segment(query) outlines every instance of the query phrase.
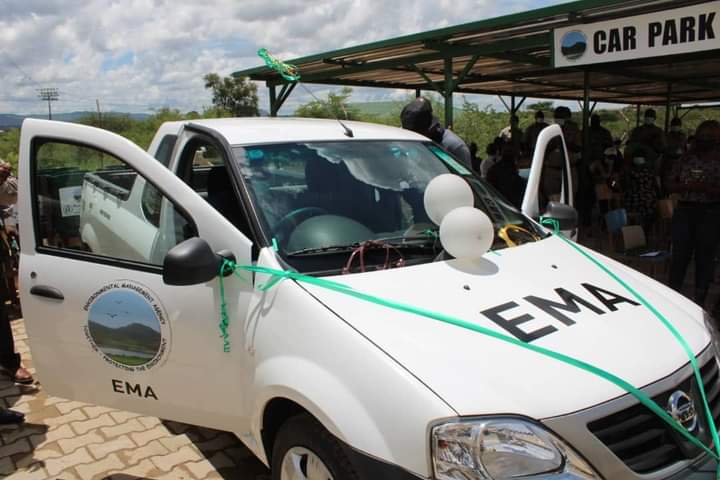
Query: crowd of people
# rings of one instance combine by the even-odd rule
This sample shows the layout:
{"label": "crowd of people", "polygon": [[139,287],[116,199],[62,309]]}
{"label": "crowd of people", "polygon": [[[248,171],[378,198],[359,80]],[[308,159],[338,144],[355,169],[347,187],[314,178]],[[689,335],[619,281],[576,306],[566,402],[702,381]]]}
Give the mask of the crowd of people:
{"label": "crowd of people", "polygon": [[[668,132],[656,125],[658,115],[651,107],[644,111],[641,124],[634,128],[625,142],[616,141],[597,114],[591,116],[587,135],[573,118],[569,108],[561,105],[552,111],[553,122],[561,127],[565,141],[582,232],[590,233],[596,228],[605,231],[608,227],[606,220],[609,212],[622,209],[630,224],[641,225],[650,246],[671,249],[669,285],[680,292],[685,285],[688,267],[694,259],[694,301],[704,307],[714,275],[720,237],[720,123],[711,119],[701,123],[693,135],[686,135],[680,117],[673,118]],[[484,178],[512,204],[520,208],[526,185],[522,167],[529,167],[539,133],[549,125],[542,110],[535,111],[534,122],[522,128],[518,115],[512,115],[509,122],[485,148],[483,159],[476,143],[470,142],[468,147],[448,129],[442,127],[433,115],[430,101],[419,97],[404,108],[401,117],[403,127],[425,135],[444,146],[469,168]],[[541,179],[540,194],[546,201],[557,199],[561,190],[565,159],[559,145],[547,149]],[[664,215],[671,227],[663,229],[660,221]],[[720,300],[712,311],[720,317]],[[584,136],[587,140],[587,148],[583,147]]]}
{"label": "crowd of people", "polygon": [[[34,383],[33,377],[29,371],[23,367],[20,354],[16,353],[10,320],[21,316],[17,281],[19,244],[17,214],[16,208],[18,187],[17,179],[13,176],[10,164],[0,160],[0,370],[7,375],[12,382],[23,385],[29,385]],[[10,424],[24,422],[24,414],[17,411],[0,407],[0,424]]]}

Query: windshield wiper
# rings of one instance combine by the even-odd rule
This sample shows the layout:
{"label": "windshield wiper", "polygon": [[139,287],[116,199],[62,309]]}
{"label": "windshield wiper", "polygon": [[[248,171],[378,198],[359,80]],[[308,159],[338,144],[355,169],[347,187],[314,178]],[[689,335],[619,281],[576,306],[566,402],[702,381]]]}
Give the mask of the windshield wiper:
{"label": "windshield wiper", "polygon": [[360,246],[360,243],[353,243],[355,244],[339,245],[316,247],[311,247],[297,250],[286,254],[288,256],[297,256],[308,255],[318,253],[326,253],[347,252],[351,251]]}
{"label": "windshield wiper", "polygon": [[[350,252],[358,248],[367,242],[374,242],[376,248],[384,244],[400,249],[405,248],[433,248],[437,238],[430,236],[398,236],[375,239],[370,239],[365,242],[356,242],[352,244],[315,247],[306,248],[287,253],[286,256],[299,256],[326,253],[337,253]],[[418,243],[421,239],[425,243]]]}

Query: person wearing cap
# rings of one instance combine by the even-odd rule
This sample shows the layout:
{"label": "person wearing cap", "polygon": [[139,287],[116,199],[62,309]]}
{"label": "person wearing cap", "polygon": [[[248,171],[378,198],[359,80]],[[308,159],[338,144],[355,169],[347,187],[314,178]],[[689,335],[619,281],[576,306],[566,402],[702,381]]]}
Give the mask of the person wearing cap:
{"label": "person wearing cap", "polygon": [[635,148],[642,148],[644,156],[648,165],[652,169],[658,173],[660,169],[659,161],[661,156],[665,151],[666,145],[665,133],[656,124],[657,115],[654,109],[649,108],[645,111],[644,116],[643,124],[635,128],[631,133],[626,150],[626,163],[629,167],[632,163]]}
{"label": "person wearing cap", "polygon": [[534,116],[534,122],[526,128],[523,137],[523,142],[527,156],[531,158],[533,156],[537,139],[541,131],[549,125],[545,121],[544,112],[541,110],[537,110]]}
{"label": "person wearing cap", "polygon": [[[6,301],[14,297],[14,279],[8,279],[9,286],[4,282],[0,282],[0,288],[4,291],[0,291],[0,368],[7,373],[14,382],[22,384],[31,384],[35,381],[32,376],[21,364],[21,359],[19,354],[15,352],[14,340],[10,324]],[[10,255],[10,247],[5,230],[5,221],[9,215],[8,210],[17,203],[17,179],[11,175],[11,166],[0,159],[0,216],[2,220],[0,236],[0,257],[4,255],[6,257]]]}
{"label": "person wearing cap", "polygon": [[438,119],[433,114],[432,106],[429,100],[423,97],[418,97],[404,107],[401,113],[401,124],[403,128],[410,130],[425,136],[442,146],[466,167],[467,169],[472,170],[471,154],[469,148],[462,139],[449,129],[441,126]]}
{"label": "person wearing cap", "polygon": [[699,124],[692,147],[674,165],[667,177],[665,183],[670,191],[679,195],[679,202],[672,217],[672,256],[669,281],[670,287],[680,292],[683,286],[687,269],[693,256],[695,261],[695,283],[694,300],[698,305],[703,306],[714,274],[716,252],[720,238],[720,121],[708,120]]}

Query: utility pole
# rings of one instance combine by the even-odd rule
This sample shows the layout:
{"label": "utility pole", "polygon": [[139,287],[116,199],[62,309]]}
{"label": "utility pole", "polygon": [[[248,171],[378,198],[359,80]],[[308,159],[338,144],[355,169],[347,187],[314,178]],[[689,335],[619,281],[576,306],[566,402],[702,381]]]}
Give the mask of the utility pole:
{"label": "utility pole", "polygon": [[41,88],[37,90],[38,92],[38,96],[40,99],[48,102],[48,119],[52,120],[51,102],[59,100],[59,93],[57,88]]}
{"label": "utility pole", "polygon": [[98,127],[101,128],[102,128],[102,116],[100,108],[99,99],[96,99],[96,103],[98,119]]}

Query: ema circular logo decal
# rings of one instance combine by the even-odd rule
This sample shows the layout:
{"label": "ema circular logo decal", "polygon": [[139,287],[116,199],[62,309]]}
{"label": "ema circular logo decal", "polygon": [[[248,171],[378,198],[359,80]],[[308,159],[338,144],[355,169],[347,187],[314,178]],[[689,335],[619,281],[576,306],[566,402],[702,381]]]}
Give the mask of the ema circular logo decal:
{"label": "ema circular logo decal", "polygon": [[569,60],[576,60],[582,57],[585,53],[587,49],[587,38],[583,32],[575,30],[566,33],[562,38],[561,43],[561,52],[564,57]]}
{"label": "ema circular logo decal", "polygon": [[85,336],[94,350],[99,353],[107,363],[127,371],[136,372],[146,371],[160,364],[165,359],[169,346],[170,332],[164,308],[152,291],[143,285],[129,280],[118,280],[104,286],[91,295],[84,307],[88,314],[88,323],[84,328]]}

